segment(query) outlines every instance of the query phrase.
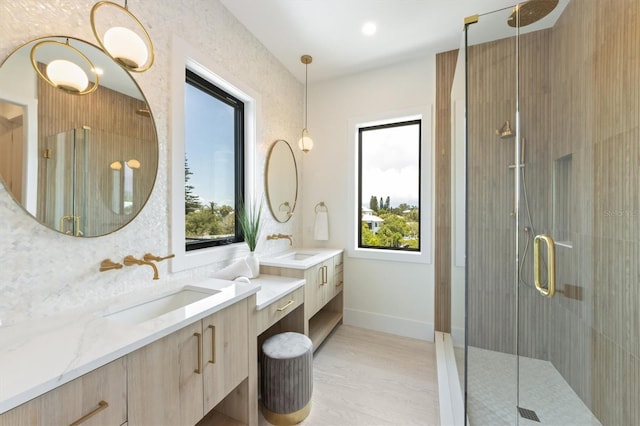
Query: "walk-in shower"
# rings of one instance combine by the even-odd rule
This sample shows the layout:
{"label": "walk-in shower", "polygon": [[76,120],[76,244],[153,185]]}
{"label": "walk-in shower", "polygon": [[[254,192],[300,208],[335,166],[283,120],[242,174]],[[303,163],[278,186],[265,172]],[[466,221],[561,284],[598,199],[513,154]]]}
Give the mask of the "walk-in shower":
{"label": "walk-in shower", "polygon": [[452,292],[452,328],[467,417],[472,425],[532,424],[551,425],[631,425],[640,423],[640,192],[640,30],[640,2],[633,0],[608,1],[605,9],[598,0],[533,0],[467,19],[451,94],[453,179],[452,288],[462,279],[464,291]]}

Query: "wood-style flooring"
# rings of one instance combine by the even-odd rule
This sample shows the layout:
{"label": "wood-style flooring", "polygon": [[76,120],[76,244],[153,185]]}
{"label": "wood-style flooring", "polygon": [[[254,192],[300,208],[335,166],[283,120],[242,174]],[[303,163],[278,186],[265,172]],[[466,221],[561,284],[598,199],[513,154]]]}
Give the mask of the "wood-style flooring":
{"label": "wood-style flooring", "polygon": [[[391,335],[341,324],[314,354],[314,383],[311,414],[300,424],[304,426],[315,426],[440,425],[435,345],[428,342]],[[259,425],[266,426],[270,425],[260,414]]]}

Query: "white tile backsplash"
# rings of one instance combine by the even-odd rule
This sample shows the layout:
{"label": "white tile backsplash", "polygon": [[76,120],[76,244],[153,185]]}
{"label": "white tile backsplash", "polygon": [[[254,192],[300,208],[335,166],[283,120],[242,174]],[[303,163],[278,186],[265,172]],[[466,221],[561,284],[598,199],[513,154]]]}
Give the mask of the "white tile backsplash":
{"label": "white tile backsplash", "polygon": [[[156,123],[159,145],[159,163],[157,179],[151,196],[142,212],[126,227],[110,235],[94,238],[74,238],[50,230],[39,224],[16,204],[5,188],[0,185],[0,325],[4,326],[30,319],[53,315],[59,312],[87,307],[92,303],[125,293],[143,290],[155,285],[150,267],[130,267],[102,273],[98,271],[100,262],[106,258],[121,262],[126,254],[141,256],[148,251],[162,256],[169,252],[169,162],[171,145],[170,80],[171,37],[174,32],[204,55],[214,58],[261,95],[261,120],[258,124],[255,173],[257,189],[264,189],[264,164],[269,145],[276,139],[285,139],[295,144],[302,123],[303,87],[224,7],[218,0],[144,1],[129,1],[129,8],[147,28],[154,42],[156,57],[153,67],[146,73],[132,75],[146,95]],[[91,30],[89,16],[94,2],[89,0],[59,1],[14,0],[0,5],[0,60],[4,60],[12,51],[31,39],[53,35],[70,35],[97,45]],[[225,265],[213,257],[209,266],[169,276],[166,262],[159,264],[161,280],[201,278]],[[301,222],[296,215],[287,224],[279,224],[272,220],[266,208],[263,238],[269,233],[301,234]],[[258,253],[264,255],[288,248],[262,242],[258,247]],[[296,152],[300,172],[300,153]]]}

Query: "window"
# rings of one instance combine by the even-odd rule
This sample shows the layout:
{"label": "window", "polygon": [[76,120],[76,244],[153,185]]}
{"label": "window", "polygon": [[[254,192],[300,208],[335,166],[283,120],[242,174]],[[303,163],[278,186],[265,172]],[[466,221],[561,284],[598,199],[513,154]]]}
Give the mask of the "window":
{"label": "window", "polygon": [[185,163],[184,201],[185,217],[185,247],[187,251],[244,241],[240,230],[235,218],[235,212],[244,195],[244,106],[243,102],[187,68],[184,93]]}
{"label": "window", "polygon": [[421,130],[421,119],[358,127],[358,194],[359,210],[357,227],[358,231],[357,248],[420,252],[420,216],[421,154],[420,150]]}

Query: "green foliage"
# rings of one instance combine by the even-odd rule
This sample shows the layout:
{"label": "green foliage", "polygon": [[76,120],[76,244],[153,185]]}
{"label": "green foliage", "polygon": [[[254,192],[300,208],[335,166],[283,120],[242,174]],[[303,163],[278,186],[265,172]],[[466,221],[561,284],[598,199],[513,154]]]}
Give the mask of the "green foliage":
{"label": "green foliage", "polygon": [[369,204],[369,208],[375,212],[377,212],[379,209],[378,201],[377,197],[373,196],[371,196]]}
{"label": "green foliage", "polygon": [[187,213],[185,217],[185,232],[187,238],[214,238],[233,235],[235,234],[235,216],[227,213],[234,210],[229,206],[225,205],[218,208],[215,203],[211,203],[206,207],[201,207],[194,211]]}
{"label": "green foliage", "polygon": [[202,207],[198,196],[193,193],[194,187],[188,184],[190,177],[193,173],[190,170],[187,159],[185,154],[185,215],[194,212]]}
{"label": "green foliage", "polygon": [[367,224],[368,223],[362,222],[362,231],[361,244],[365,246],[379,246],[379,240],[375,234],[370,230]]}
{"label": "green foliage", "polygon": [[251,252],[255,251],[256,246],[258,241],[261,221],[261,216],[263,203],[262,199],[259,204],[255,202],[247,208],[245,207],[244,203],[241,203],[238,209],[238,221],[242,230],[245,240]]}

